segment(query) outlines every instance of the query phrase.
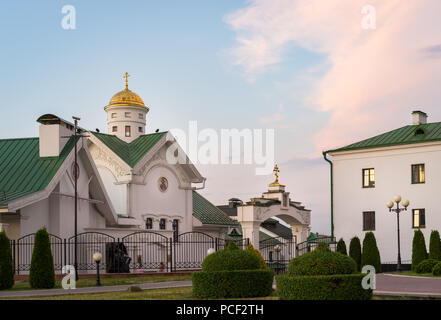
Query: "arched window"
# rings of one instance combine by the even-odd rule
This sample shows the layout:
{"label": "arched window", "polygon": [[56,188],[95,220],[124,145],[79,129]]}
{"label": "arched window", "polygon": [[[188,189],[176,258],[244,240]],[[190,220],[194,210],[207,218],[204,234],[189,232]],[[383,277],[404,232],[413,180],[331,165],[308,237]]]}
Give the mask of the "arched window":
{"label": "arched window", "polygon": [[173,222],[173,237],[175,242],[179,241],[178,240],[179,226],[179,221],[178,219],[174,219]]}
{"label": "arched window", "polygon": [[160,219],[160,221],[159,226],[161,230],[165,230],[166,228],[166,219]]}
{"label": "arched window", "polygon": [[146,229],[152,229],[153,225],[152,220],[152,218],[147,218],[146,221]]}

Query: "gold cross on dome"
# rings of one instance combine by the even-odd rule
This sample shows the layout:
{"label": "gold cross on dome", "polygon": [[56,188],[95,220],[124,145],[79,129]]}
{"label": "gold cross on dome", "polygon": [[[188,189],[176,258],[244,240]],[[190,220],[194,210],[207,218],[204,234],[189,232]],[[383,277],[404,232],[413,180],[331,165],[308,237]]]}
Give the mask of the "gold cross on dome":
{"label": "gold cross on dome", "polygon": [[276,177],[275,183],[276,182],[277,184],[278,180],[278,174],[280,171],[277,165],[278,164],[276,164],[273,171]]}
{"label": "gold cross on dome", "polygon": [[126,88],[127,90],[128,88],[128,78],[130,75],[126,72],[124,76],[122,77],[125,78]]}

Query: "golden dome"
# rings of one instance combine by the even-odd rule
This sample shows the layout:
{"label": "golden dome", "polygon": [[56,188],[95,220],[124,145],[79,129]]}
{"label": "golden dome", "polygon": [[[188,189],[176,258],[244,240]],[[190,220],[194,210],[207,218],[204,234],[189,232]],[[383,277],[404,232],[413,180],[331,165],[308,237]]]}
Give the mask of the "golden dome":
{"label": "golden dome", "polygon": [[126,88],[123,90],[115,94],[111,99],[108,106],[105,107],[105,109],[112,106],[133,106],[142,107],[148,109],[139,95],[132,91],[128,89],[128,83],[127,79],[129,75],[126,73],[125,77],[126,79]]}

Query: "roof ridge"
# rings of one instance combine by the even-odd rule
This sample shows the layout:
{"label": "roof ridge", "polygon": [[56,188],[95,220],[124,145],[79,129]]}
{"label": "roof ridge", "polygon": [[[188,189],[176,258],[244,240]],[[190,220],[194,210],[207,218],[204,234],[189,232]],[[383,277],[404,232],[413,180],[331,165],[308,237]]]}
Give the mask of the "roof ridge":
{"label": "roof ridge", "polygon": [[0,139],[0,143],[2,141],[9,141],[24,140],[32,140],[39,139],[39,137],[26,137],[22,138],[14,138]]}

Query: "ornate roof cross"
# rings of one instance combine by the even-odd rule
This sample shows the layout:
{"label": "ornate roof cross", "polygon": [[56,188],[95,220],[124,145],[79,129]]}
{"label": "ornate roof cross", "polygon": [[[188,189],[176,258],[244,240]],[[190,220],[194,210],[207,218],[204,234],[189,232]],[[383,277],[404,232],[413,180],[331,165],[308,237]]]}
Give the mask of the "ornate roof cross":
{"label": "ornate roof cross", "polygon": [[128,88],[128,78],[130,75],[126,72],[123,78],[125,78],[126,88],[127,90]]}
{"label": "ornate roof cross", "polygon": [[276,164],[273,171],[276,177],[275,183],[279,182],[278,181],[278,174],[280,171],[277,165],[278,164]]}

